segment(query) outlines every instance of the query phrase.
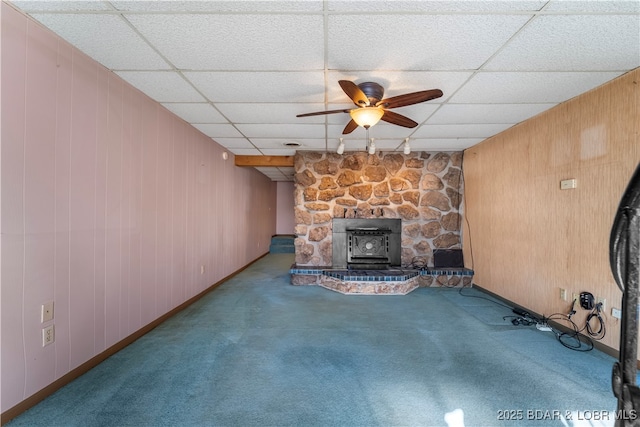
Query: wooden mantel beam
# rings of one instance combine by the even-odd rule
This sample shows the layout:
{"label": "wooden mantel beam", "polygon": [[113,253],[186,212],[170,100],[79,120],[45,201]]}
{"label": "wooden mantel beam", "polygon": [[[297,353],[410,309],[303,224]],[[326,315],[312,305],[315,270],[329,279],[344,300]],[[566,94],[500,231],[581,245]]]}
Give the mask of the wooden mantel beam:
{"label": "wooden mantel beam", "polygon": [[259,156],[237,155],[235,157],[235,165],[243,167],[294,167],[294,156]]}

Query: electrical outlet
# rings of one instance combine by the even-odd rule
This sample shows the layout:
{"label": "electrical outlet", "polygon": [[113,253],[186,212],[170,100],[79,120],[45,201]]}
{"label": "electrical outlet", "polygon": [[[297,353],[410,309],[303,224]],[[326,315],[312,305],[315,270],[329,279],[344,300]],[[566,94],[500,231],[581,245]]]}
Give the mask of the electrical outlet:
{"label": "electrical outlet", "polygon": [[612,317],[614,318],[621,319],[621,314],[622,314],[620,309],[616,308],[612,308],[611,313]]}
{"label": "electrical outlet", "polygon": [[42,346],[44,347],[48,345],[54,343],[55,339],[54,325],[50,325],[42,329]]}
{"label": "electrical outlet", "polygon": [[560,188],[563,190],[569,189],[573,189],[577,188],[577,180],[575,179],[568,179],[564,180],[560,180]]}
{"label": "electrical outlet", "polygon": [[205,267],[206,266],[202,265],[200,267],[200,273],[202,276],[205,272]]}
{"label": "electrical outlet", "polygon": [[602,304],[601,309],[602,312],[606,311],[606,299],[601,297],[597,297],[596,300],[596,304]]}
{"label": "electrical outlet", "polygon": [[41,323],[44,323],[53,320],[54,316],[54,301],[50,301],[43,304],[42,303],[41,310]]}
{"label": "electrical outlet", "polygon": [[572,296],[572,301],[576,301],[576,304],[579,305],[580,297],[579,299],[579,294],[577,293],[573,293]]}
{"label": "electrical outlet", "polygon": [[563,288],[560,288],[560,298],[565,301],[567,300],[567,290]]}

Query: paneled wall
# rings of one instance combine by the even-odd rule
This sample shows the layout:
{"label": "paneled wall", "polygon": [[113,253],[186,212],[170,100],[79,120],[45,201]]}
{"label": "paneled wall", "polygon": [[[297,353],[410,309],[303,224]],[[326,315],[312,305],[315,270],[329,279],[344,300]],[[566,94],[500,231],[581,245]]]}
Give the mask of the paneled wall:
{"label": "paneled wall", "polygon": [[[234,167],[232,154],[226,162],[222,157],[223,148],[33,21],[2,2],[1,251],[1,329],[2,412],[10,408],[88,360],[267,252],[271,235],[275,233],[276,185],[255,169]],[[44,324],[40,320],[40,304],[54,300],[55,319]],[[55,324],[55,342],[43,348],[41,332],[44,325]]]}
{"label": "paneled wall", "polygon": [[[464,231],[465,263],[475,271],[474,283],[505,298],[540,314],[567,313],[572,302],[560,299],[560,288],[567,288],[570,301],[572,294],[587,291],[606,299],[605,317],[607,333],[601,343],[618,350],[620,328],[619,321],[611,317],[611,307],[621,307],[621,293],[614,281],[609,267],[608,246],[612,222],[622,194],[640,158],[640,70],[636,69],[617,79],[565,103],[465,151],[464,155],[465,201],[468,227]],[[560,190],[560,180],[577,179],[577,189]],[[588,311],[578,308],[575,320],[582,326]]]}

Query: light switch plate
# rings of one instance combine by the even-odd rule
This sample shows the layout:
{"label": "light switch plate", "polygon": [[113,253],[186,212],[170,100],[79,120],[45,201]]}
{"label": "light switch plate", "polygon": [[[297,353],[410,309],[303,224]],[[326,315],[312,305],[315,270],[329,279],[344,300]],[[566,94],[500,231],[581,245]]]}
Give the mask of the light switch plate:
{"label": "light switch plate", "polygon": [[42,303],[41,310],[41,323],[44,323],[53,320],[54,316],[54,301],[50,301],[43,304]]}

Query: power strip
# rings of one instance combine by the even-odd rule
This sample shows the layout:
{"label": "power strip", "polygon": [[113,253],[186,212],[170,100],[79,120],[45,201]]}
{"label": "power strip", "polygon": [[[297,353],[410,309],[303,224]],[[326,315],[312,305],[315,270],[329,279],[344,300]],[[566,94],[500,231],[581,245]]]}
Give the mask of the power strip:
{"label": "power strip", "polygon": [[536,327],[537,329],[541,331],[552,331],[552,328],[546,324],[538,323],[537,322]]}

